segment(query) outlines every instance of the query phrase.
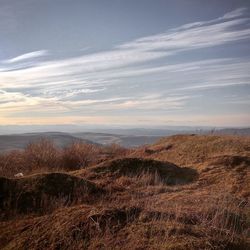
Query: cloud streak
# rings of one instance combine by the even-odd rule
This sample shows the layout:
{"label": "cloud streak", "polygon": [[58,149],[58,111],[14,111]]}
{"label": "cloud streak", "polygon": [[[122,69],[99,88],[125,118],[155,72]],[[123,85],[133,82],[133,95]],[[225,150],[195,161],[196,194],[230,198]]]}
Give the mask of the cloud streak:
{"label": "cloud streak", "polygon": [[[249,59],[233,58],[212,58],[188,61],[178,61],[174,63],[170,63],[173,58],[178,58],[185,53],[234,43],[250,39],[249,17],[245,17],[247,10],[243,8],[239,8],[213,20],[195,22],[186,24],[159,34],[140,38],[117,46],[111,50],[58,60],[41,60],[48,55],[48,51],[42,50],[30,52],[4,61],[0,67],[0,96],[1,100],[0,105],[2,113],[12,110],[16,112],[44,106],[50,106],[50,110],[55,111],[57,107],[64,112],[81,110],[84,114],[102,111],[110,111],[115,110],[137,112],[176,110],[184,108],[196,94],[190,94],[191,90],[198,90],[236,85],[246,85],[250,83],[249,69],[250,63]],[[157,87],[155,99],[147,98],[155,85]],[[139,87],[141,92],[131,92],[130,87],[136,83]],[[187,95],[183,92],[180,96],[180,91],[189,91]],[[174,92],[178,97],[171,96]]]}
{"label": "cloud streak", "polygon": [[48,51],[44,50],[39,50],[41,51],[35,51],[23,54],[13,58],[9,59],[3,62],[8,63],[16,63],[32,59],[48,55]]}

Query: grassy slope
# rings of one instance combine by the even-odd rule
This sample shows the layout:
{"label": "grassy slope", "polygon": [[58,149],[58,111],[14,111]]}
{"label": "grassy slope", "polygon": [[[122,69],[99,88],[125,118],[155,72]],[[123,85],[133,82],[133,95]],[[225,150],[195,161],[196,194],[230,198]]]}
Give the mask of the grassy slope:
{"label": "grassy slope", "polygon": [[[43,208],[42,214],[39,210],[26,214],[16,210],[12,218],[3,220],[0,224],[0,245],[2,249],[150,249],[248,249],[249,243],[247,236],[247,229],[249,221],[249,192],[250,188],[249,167],[249,153],[250,138],[227,136],[186,136],[182,135],[165,138],[153,145],[135,150],[129,158],[108,161],[89,168],[65,174],[57,186],[60,199],[74,196],[76,188],[82,183],[90,185],[94,189],[101,190],[101,195],[88,193],[93,200],[80,199],[70,204],[61,204],[59,208],[47,203],[49,209]],[[51,174],[43,174],[24,178],[19,180],[15,180],[17,187],[22,187],[24,193],[32,191],[45,186],[31,184],[42,178],[49,179]],[[72,193],[65,194],[61,191],[66,184],[70,182]],[[188,181],[174,181],[168,182],[169,178],[183,178],[189,176]],[[57,201],[58,196],[53,195],[53,204]]]}

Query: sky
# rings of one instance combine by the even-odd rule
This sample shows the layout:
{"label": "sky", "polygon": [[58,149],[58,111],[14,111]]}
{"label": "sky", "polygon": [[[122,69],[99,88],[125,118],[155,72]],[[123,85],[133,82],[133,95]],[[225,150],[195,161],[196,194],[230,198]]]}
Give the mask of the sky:
{"label": "sky", "polygon": [[250,126],[250,1],[246,0],[125,0],[0,0],[0,125],[48,125],[63,124],[119,126],[190,126]]}

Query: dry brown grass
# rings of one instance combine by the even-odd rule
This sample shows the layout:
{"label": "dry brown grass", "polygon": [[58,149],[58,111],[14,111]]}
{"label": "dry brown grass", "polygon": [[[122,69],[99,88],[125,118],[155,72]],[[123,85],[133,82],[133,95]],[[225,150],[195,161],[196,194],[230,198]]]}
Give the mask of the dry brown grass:
{"label": "dry brown grass", "polygon": [[143,157],[151,158],[156,159],[163,161],[169,161],[174,163],[178,165],[195,166],[198,164],[203,163],[211,158],[223,155],[233,155],[246,156],[250,157],[250,137],[232,136],[200,135],[177,135],[163,138],[153,145],[145,147],[140,148],[136,151],[132,153],[132,156]]}
{"label": "dry brown grass", "polygon": [[47,139],[41,139],[37,142],[28,144],[24,151],[24,162],[28,164],[27,168],[30,170],[37,168],[39,169],[43,169],[50,166],[54,167],[58,165],[59,152],[53,143],[53,142]]}
{"label": "dry brown grass", "polygon": [[91,163],[96,162],[97,157],[101,152],[101,148],[94,145],[78,143],[73,143],[72,145],[66,148],[62,151],[61,158],[62,164],[64,169],[71,170],[75,170],[88,167]]}
{"label": "dry brown grass", "polygon": [[24,151],[12,151],[8,153],[0,154],[0,176],[13,177],[17,173],[21,172],[25,175],[28,175],[36,173],[60,171],[70,171],[85,168],[109,159],[124,156],[130,151],[117,145],[113,145],[105,147],[97,145],[79,143],[75,143],[63,149],[60,149],[55,146],[51,140],[41,138],[39,141],[28,144]]}
{"label": "dry brown grass", "polygon": [[[178,250],[222,249],[226,250],[249,249],[249,228],[250,224],[249,195],[249,168],[247,139],[242,139],[238,137],[220,137],[208,136],[206,145],[205,137],[187,136],[179,136],[168,139],[164,139],[162,143],[154,145],[146,153],[144,149],[136,150],[133,156],[140,156],[145,158],[137,158],[127,157],[127,152],[115,147],[105,148],[95,148],[79,145],[72,146],[72,151],[65,149],[69,162],[74,162],[73,167],[77,164],[76,171],[68,173],[45,173],[41,175],[34,175],[18,179],[0,179],[0,211],[16,210],[7,218],[2,218],[0,225],[0,249],[73,249],[167,249]],[[28,200],[21,206],[13,207],[6,203],[8,195],[14,201],[18,200],[24,194],[37,198],[41,205],[41,211],[35,207],[31,210],[33,203]],[[4,157],[11,162],[10,156],[15,156],[16,162],[24,159],[21,152],[15,152]],[[189,179],[182,182],[169,182],[165,180],[168,176]],[[98,156],[98,161],[105,161],[96,165],[97,159],[93,159],[86,151],[95,152]],[[190,168],[186,168],[176,163],[185,163],[184,156],[190,161]],[[176,164],[146,159],[149,157],[155,159],[173,160]],[[54,154],[46,153],[45,158],[49,159]],[[38,161],[41,167],[44,168],[44,161]],[[17,210],[24,207],[25,213]],[[51,145],[45,145],[52,150]],[[195,148],[190,147],[194,144]]]}
{"label": "dry brown grass", "polygon": [[196,208],[183,205],[179,201],[169,203],[167,206],[155,208],[153,204],[147,204],[133,205],[134,201],[127,201],[126,204],[108,203],[93,207],[84,205],[60,209],[51,214],[31,219],[30,218],[17,220],[14,229],[11,221],[5,222],[0,225],[1,241],[3,246],[7,249],[23,249],[25,245],[29,249],[110,249],[139,249],[137,248],[147,249],[247,249],[247,226],[244,211],[240,207],[240,203],[235,202],[232,197],[227,197],[226,199],[224,195],[211,200],[205,200],[199,204]]}
{"label": "dry brown grass", "polygon": [[3,177],[0,177],[0,190],[1,194],[0,199],[0,208],[3,216],[8,217],[18,214],[42,214],[50,212],[61,206],[68,206],[81,203],[94,203],[101,195],[105,195],[105,190],[104,190],[94,183],[78,177],[64,173],[48,173],[46,174],[39,174],[17,179],[11,179]]}

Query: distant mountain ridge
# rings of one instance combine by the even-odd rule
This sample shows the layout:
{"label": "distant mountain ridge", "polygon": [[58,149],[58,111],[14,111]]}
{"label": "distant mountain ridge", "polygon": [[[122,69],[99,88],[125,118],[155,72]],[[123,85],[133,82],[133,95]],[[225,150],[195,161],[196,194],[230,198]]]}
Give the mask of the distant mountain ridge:
{"label": "distant mountain ridge", "polygon": [[78,138],[66,133],[58,132],[45,132],[43,133],[30,133],[20,134],[4,135],[0,135],[0,152],[2,151],[17,150],[23,149],[30,143],[35,142],[42,138],[45,138],[50,140],[54,142],[54,144],[58,147],[64,147],[69,145],[73,143],[74,142],[80,142],[84,143],[93,144],[93,142],[91,141]]}
{"label": "distant mountain ridge", "polygon": [[120,145],[124,147],[135,147],[140,146],[146,144],[151,144],[155,142],[161,138],[161,136],[147,135],[130,135],[118,134],[100,133],[84,132],[82,133],[75,133],[73,134],[74,136],[85,140],[89,140],[99,144],[107,145],[112,144],[116,144]]}
{"label": "distant mountain ridge", "polygon": [[132,129],[102,129],[94,130],[97,132],[77,132],[73,133],[57,132],[42,132],[28,133],[18,134],[0,135],[0,152],[13,150],[18,149],[24,149],[28,143],[37,141],[42,138],[46,138],[53,141],[56,146],[62,148],[71,144],[74,142],[80,142],[90,144],[100,144],[105,145],[114,144],[118,144],[121,146],[129,148],[136,147],[147,144],[152,144],[159,140],[161,137],[170,136],[177,134],[201,134],[208,135],[206,134],[221,135],[229,135],[250,136],[250,128],[236,128],[214,129],[187,128],[183,127],[183,130],[159,129],[142,129],[138,128]]}
{"label": "distant mountain ridge", "polygon": [[234,135],[249,136],[250,134],[250,128],[224,128],[226,129],[221,129],[213,131],[216,133],[214,134],[224,135],[222,134],[227,135]]}

